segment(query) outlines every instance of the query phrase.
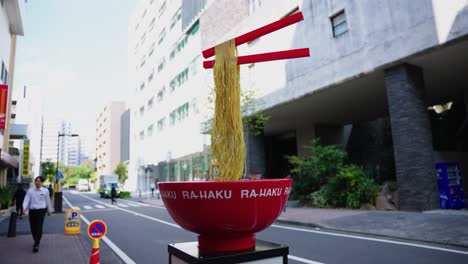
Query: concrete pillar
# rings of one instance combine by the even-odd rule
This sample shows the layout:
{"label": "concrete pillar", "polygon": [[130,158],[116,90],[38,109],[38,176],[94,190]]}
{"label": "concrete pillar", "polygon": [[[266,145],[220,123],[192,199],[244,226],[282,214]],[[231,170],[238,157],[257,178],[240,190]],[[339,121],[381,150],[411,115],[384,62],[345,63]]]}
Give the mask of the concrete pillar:
{"label": "concrete pillar", "polygon": [[389,69],[385,71],[385,79],[394,150],[396,173],[399,190],[399,204],[401,210],[410,211],[420,211],[438,208],[438,202],[437,179],[434,165],[431,128],[427,107],[424,102],[424,86],[423,73],[422,69],[411,65],[403,64]]}
{"label": "concrete pillar", "polygon": [[246,146],[246,161],[245,165],[246,169],[246,175],[253,174],[262,174],[263,179],[269,175],[265,175],[266,171],[265,149],[264,136],[262,135],[257,136],[253,136],[248,133],[248,130],[245,126],[244,131],[244,138]]}

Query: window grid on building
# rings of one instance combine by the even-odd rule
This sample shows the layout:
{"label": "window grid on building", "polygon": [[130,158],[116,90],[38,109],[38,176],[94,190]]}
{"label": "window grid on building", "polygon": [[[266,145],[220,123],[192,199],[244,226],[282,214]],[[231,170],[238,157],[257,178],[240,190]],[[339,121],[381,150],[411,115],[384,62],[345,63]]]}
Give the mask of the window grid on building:
{"label": "window grid on building", "polygon": [[170,85],[170,92],[172,92],[177,88],[181,86],[182,84],[188,80],[188,68],[185,68],[183,71],[178,74],[171,80]]}
{"label": "window grid on building", "polygon": [[158,132],[164,131],[163,130],[165,126],[165,122],[166,118],[164,118],[166,117],[162,118],[158,121],[157,126]]}
{"label": "window grid on building", "polygon": [[154,125],[150,125],[147,130],[147,133],[148,137],[152,136],[153,134]]}
{"label": "window grid on building", "polygon": [[160,62],[158,66],[158,73],[159,73],[164,69],[166,62],[165,57],[163,57]]}
{"label": "window grid on building", "polygon": [[163,29],[160,33],[159,36],[158,45],[161,45],[164,40],[166,35],[166,31],[164,27]]}
{"label": "window grid on building", "polygon": [[162,89],[158,91],[157,97],[157,101],[160,102],[164,99],[165,93],[165,87],[162,88]]}
{"label": "window grid on building", "polygon": [[185,119],[189,116],[189,103],[187,102],[176,109],[170,113],[170,125],[173,126],[177,123],[175,122],[181,121]]}
{"label": "window grid on building", "polygon": [[172,29],[181,19],[181,8],[179,8],[171,18],[170,29]]}
{"label": "window grid on building", "polygon": [[154,104],[154,97],[150,97],[152,98],[148,100],[148,109],[152,109]]}

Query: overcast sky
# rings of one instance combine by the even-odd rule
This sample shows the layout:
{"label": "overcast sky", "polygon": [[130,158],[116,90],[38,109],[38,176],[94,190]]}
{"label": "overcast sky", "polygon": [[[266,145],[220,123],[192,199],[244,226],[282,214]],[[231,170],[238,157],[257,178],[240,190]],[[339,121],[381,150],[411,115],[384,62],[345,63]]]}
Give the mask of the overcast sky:
{"label": "overcast sky", "polygon": [[25,37],[18,37],[17,60],[14,86],[16,91],[24,85],[41,91],[45,115],[59,116],[70,121],[82,138],[90,154],[94,154],[95,122],[97,113],[109,100],[122,100],[127,95],[127,57],[128,25],[129,17],[137,1],[133,0],[29,0],[26,6],[25,31]]}

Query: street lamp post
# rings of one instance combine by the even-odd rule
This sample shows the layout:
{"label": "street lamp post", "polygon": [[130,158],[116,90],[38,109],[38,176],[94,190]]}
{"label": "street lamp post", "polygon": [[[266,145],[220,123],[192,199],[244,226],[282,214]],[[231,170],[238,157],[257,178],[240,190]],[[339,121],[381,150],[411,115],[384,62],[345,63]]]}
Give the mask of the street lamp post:
{"label": "street lamp post", "polygon": [[57,156],[56,173],[54,191],[54,209],[56,213],[61,213],[62,211],[62,194],[59,182],[60,181],[59,174],[59,170],[60,142],[60,137],[67,137],[65,136],[73,137],[77,137],[80,135],[76,134],[64,134],[58,133],[58,138],[57,136],[58,141],[57,146]]}

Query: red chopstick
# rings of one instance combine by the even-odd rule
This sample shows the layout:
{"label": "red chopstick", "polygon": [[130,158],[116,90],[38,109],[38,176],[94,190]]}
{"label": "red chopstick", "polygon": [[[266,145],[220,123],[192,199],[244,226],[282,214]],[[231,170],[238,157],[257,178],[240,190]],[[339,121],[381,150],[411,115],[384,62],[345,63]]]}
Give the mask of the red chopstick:
{"label": "red chopstick", "polygon": [[[238,46],[256,39],[260,37],[268,34],[288,26],[296,23],[304,19],[302,12],[298,12],[279,20],[259,28],[244,34],[235,38],[235,45]],[[202,52],[204,58],[208,58],[214,56],[215,52],[215,47],[207,49]]]}
{"label": "red chopstick", "polygon": [[[309,48],[301,48],[297,49],[281,51],[265,53],[242,56],[238,56],[238,65],[244,64],[248,64],[252,63],[270,61],[288,59],[306,57],[310,56]],[[205,69],[214,68],[214,60],[203,61],[203,66]]]}

